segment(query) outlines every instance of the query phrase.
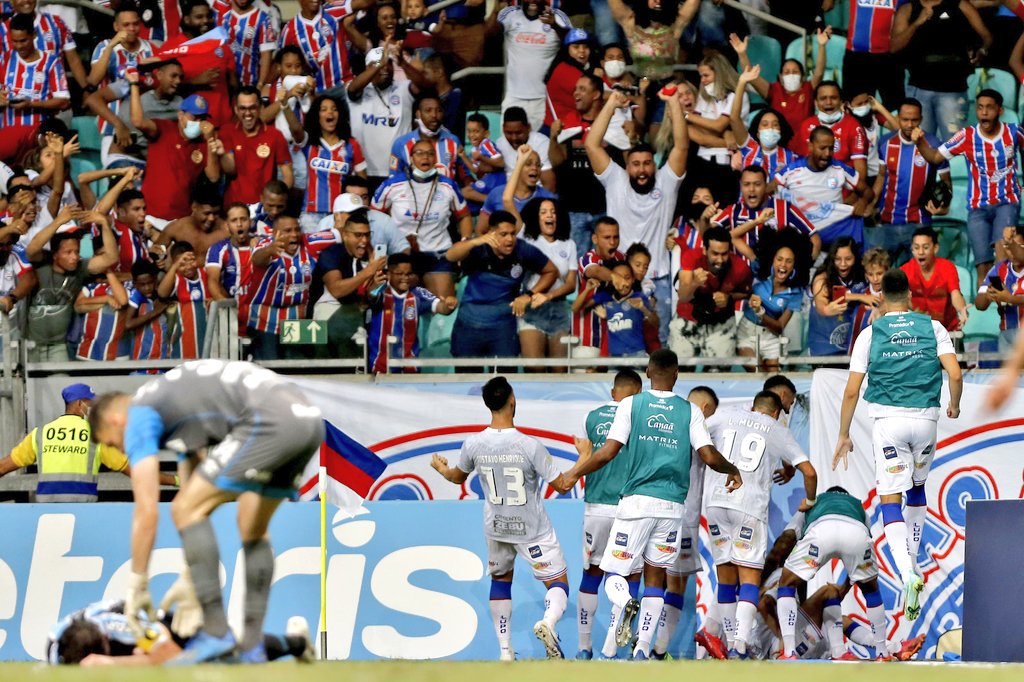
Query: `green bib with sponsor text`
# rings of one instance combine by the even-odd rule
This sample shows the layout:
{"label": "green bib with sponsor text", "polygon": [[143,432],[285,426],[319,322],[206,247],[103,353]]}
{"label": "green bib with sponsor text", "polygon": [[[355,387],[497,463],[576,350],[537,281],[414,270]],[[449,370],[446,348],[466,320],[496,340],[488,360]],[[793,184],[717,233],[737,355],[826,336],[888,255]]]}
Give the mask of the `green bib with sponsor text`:
{"label": "green bib with sponsor text", "polygon": [[939,406],[942,385],[941,376],[941,365],[937,356],[937,341],[930,316],[915,312],[904,312],[897,314],[884,315],[873,323],[867,376],[868,386],[864,396],[866,401],[876,404],[910,408],[930,408]]}
{"label": "green bib with sponsor text", "polygon": [[626,478],[621,491],[622,496],[643,495],[682,504],[686,498],[689,486],[691,457],[690,438],[691,403],[676,395],[662,397],[645,390],[632,398],[631,425],[629,441],[626,445],[629,456]]}
{"label": "green bib with sponsor text", "polygon": [[[627,451],[624,447],[613,460],[600,469],[586,476],[585,483],[585,499],[586,503],[614,505],[618,504],[629,460]],[[595,451],[604,444],[618,407],[616,404],[602,406],[591,411],[586,418],[586,436],[592,443]]]}

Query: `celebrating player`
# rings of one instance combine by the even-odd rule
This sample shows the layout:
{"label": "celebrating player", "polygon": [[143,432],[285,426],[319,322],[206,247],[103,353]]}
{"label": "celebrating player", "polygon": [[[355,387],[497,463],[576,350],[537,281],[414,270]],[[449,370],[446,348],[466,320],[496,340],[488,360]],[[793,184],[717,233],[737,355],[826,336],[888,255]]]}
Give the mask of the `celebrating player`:
{"label": "celebrating player", "polygon": [[782,402],[774,392],[762,391],[755,396],[752,410],[731,408],[717,412],[709,422],[711,435],[720,452],[746,476],[746,485],[738,492],[731,491],[727,477],[708,471],[705,477],[706,510],[711,546],[718,577],[718,604],[731,656],[745,659],[759,599],[759,587],[768,544],[768,509],[773,476],[781,460],[794,466],[803,474],[806,506],[813,506],[816,498],[816,472],[805,454],[787,429],[777,421],[782,409]]}
{"label": "celebrating player", "polygon": [[533,627],[534,634],[545,646],[548,658],[563,658],[555,626],[568,605],[567,566],[554,530],[543,505],[543,497],[538,491],[538,479],[542,479],[560,493],[567,493],[577,482],[558,472],[549,452],[536,440],[518,431],[514,425],[516,401],[512,387],[504,377],[494,377],[483,386],[483,399],[491,414],[491,426],[465,440],[456,467],[450,467],[446,458],[435,454],[431,462],[432,467],[451,483],[462,485],[475,470],[486,494],[484,533],[487,539],[489,572],[491,576],[490,607],[500,648],[500,660],[511,661],[516,657],[511,642],[511,591],[515,558],[517,554],[532,565],[535,577],[547,586],[544,617]]}
{"label": "celebrating player", "polygon": [[[153,609],[148,586],[148,563],[157,530],[159,455],[163,450],[189,456],[206,449],[206,455],[174,499],[171,509],[203,616],[203,627],[172,662],[182,664],[215,660],[233,654],[238,647],[242,662],[261,662],[267,659],[262,640],[262,625],[273,575],[274,555],[266,533],[270,520],[282,500],[296,498],[295,480],[325,436],[321,411],[310,405],[302,393],[278,374],[249,363],[204,360],[188,362],[143,385],[134,396],[114,392],[101,397],[89,413],[93,440],[123,449],[130,459],[135,506],[132,527],[132,571],[125,609],[129,621],[134,623],[139,611]],[[238,526],[245,558],[244,630],[240,643],[229,630],[223,605],[219,575],[219,550],[209,515],[221,504],[238,499]]]}
{"label": "celebrating player", "polygon": [[[889,270],[882,279],[884,314],[858,336],[852,351],[849,377],[842,402],[840,430],[833,460],[833,470],[842,462],[848,469],[848,455],[854,448],[850,430],[865,374],[869,377],[864,400],[869,403],[869,415],[874,419],[872,437],[877,489],[886,538],[904,588],[904,614],[908,620],[915,620],[921,613],[919,598],[925,582],[915,566],[927,508],[925,482],[934,456],[942,386],[941,370],[945,368],[949,383],[949,399],[946,415],[953,420],[959,416],[963,379],[947,329],[927,315],[911,311],[909,286],[906,274],[898,270]],[[905,492],[906,496],[906,522],[901,506]],[[908,538],[908,521],[912,529]]]}
{"label": "celebrating player", "polygon": [[[640,661],[648,658],[664,603],[667,569],[674,565],[679,549],[684,504],[689,488],[691,449],[711,468],[727,476],[727,487],[733,491],[742,485],[739,471],[715,449],[699,409],[672,391],[678,376],[678,359],[674,351],[660,349],[651,354],[647,369],[652,389],[623,399],[619,405],[605,444],[595,451],[590,440],[577,438],[576,447],[581,457],[566,475],[572,480],[598,470],[616,457],[625,447],[628,454],[626,476],[607,547],[599,567],[606,573],[605,589],[612,603],[619,647],[628,644],[632,636],[631,619],[639,611],[639,632],[633,658]],[[642,568],[644,572],[645,591],[641,603],[631,596],[626,578]]]}

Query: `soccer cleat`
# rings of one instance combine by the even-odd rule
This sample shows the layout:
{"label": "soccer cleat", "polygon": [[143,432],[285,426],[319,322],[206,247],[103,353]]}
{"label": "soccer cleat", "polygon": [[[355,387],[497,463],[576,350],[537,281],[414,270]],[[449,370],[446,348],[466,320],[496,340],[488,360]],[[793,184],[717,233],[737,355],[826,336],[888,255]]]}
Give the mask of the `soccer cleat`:
{"label": "soccer cleat", "polygon": [[910,578],[906,583],[904,589],[904,615],[908,621],[914,621],[921,615],[920,595],[923,590],[924,584],[923,578],[916,574],[912,574]]}
{"label": "soccer cleat", "polygon": [[232,633],[228,631],[223,637],[216,637],[201,630],[190,639],[181,653],[168,661],[166,665],[189,665],[199,663],[216,661],[232,655],[236,649],[237,643]]}
{"label": "soccer cleat", "polygon": [[593,652],[588,649],[583,649],[578,652],[576,656],[576,660],[593,660]]}
{"label": "soccer cleat", "polygon": [[256,664],[265,663],[268,661],[264,645],[261,643],[256,646],[239,654],[239,662],[243,664]]}
{"label": "soccer cleat", "polygon": [[285,631],[286,637],[298,637],[305,640],[306,646],[302,654],[297,657],[298,662],[310,663],[315,660],[315,651],[310,633],[310,629],[307,620],[301,616],[293,616],[288,619]]}
{"label": "soccer cleat", "polygon": [[656,651],[652,650],[650,658],[652,660],[656,660],[660,661],[667,660],[669,656],[667,652],[663,653],[659,653]]}
{"label": "soccer cleat", "polygon": [[640,602],[635,599],[630,599],[622,610],[616,630],[615,640],[618,647],[625,647],[630,644],[633,636],[632,627],[632,620],[640,610]]}
{"label": "soccer cleat", "polygon": [[926,636],[922,634],[917,637],[907,640],[903,640],[901,648],[893,655],[897,660],[902,661],[911,660],[920,650],[923,646]]}
{"label": "soccer cleat", "polygon": [[499,660],[502,661],[515,661],[515,654],[514,650],[510,647],[502,647],[500,651]]}
{"label": "soccer cleat", "polygon": [[796,661],[800,658],[794,654],[785,654],[783,653],[778,656],[776,660],[783,661]]}
{"label": "soccer cleat", "polygon": [[727,651],[725,646],[721,639],[707,632],[706,629],[701,629],[694,635],[694,641],[705,649],[709,655],[716,659],[723,660],[727,660]]}
{"label": "soccer cleat", "polygon": [[886,654],[878,655],[875,660],[878,662],[891,662],[895,660],[892,656],[887,653]]}
{"label": "soccer cleat", "polygon": [[631,660],[634,661],[647,661],[648,658],[643,651],[639,649],[635,651]]}
{"label": "soccer cleat", "polygon": [[544,645],[548,659],[564,659],[557,634],[544,620],[540,620],[535,625],[533,629],[534,634],[541,642]]}
{"label": "soccer cleat", "polygon": [[844,654],[838,657],[832,657],[831,661],[861,661],[861,659],[850,651],[846,651]]}
{"label": "soccer cleat", "polygon": [[740,653],[737,649],[733,648],[728,651],[728,660],[746,660],[750,657],[747,652]]}

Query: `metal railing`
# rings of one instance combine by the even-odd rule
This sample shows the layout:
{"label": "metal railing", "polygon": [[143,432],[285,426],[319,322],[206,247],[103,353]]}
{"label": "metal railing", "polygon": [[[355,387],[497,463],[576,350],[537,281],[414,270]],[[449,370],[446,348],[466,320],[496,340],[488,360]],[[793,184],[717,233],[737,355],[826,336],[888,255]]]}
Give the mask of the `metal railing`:
{"label": "metal railing", "polygon": [[790,22],[778,18],[764,11],[742,4],[736,0],[722,0],[722,4],[755,17],[801,36],[806,37],[807,33],[806,29]]}
{"label": "metal railing", "polygon": [[46,2],[41,4],[67,6],[95,12],[101,14],[112,17],[114,16],[114,10],[108,7],[104,7],[96,4],[88,0],[46,0]]}

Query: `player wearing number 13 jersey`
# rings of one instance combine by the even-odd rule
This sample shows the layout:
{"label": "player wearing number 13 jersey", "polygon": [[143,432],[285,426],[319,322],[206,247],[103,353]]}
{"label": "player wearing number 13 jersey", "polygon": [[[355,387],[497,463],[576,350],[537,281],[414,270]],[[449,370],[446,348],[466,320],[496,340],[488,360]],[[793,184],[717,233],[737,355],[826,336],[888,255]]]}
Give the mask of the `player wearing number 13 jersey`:
{"label": "player wearing number 13 jersey", "polygon": [[560,493],[567,493],[576,483],[559,472],[546,448],[536,440],[516,430],[513,421],[516,403],[512,387],[504,377],[496,377],[485,384],[482,391],[484,402],[491,412],[491,426],[465,440],[456,467],[449,467],[446,458],[434,454],[431,466],[450,482],[462,486],[475,471],[485,499],[484,531],[488,549],[488,569],[491,576],[490,607],[499,644],[501,660],[514,660],[510,623],[512,611],[511,592],[515,557],[520,556],[531,565],[535,577],[547,586],[544,617],[534,625],[534,633],[544,645],[549,658],[563,658],[555,628],[568,603],[567,566],[555,533],[543,505],[543,497],[539,490],[539,481],[544,480]]}
{"label": "player wearing number 13 jersey", "polygon": [[712,552],[718,575],[718,604],[730,650],[734,649],[739,658],[745,656],[759,600],[759,585],[767,549],[767,530],[768,508],[774,470],[780,467],[780,459],[798,468],[803,476],[807,501],[812,504],[816,493],[816,473],[808,458],[787,429],[777,421],[783,405],[775,393],[763,391],[755,396],[752,410],[736,407],[719,410],[709,421],[710,436],[721,453],[740,470],[744,483],[742,489],[729,493],[725,476],[709,470],[705,479],[705,507]]}

